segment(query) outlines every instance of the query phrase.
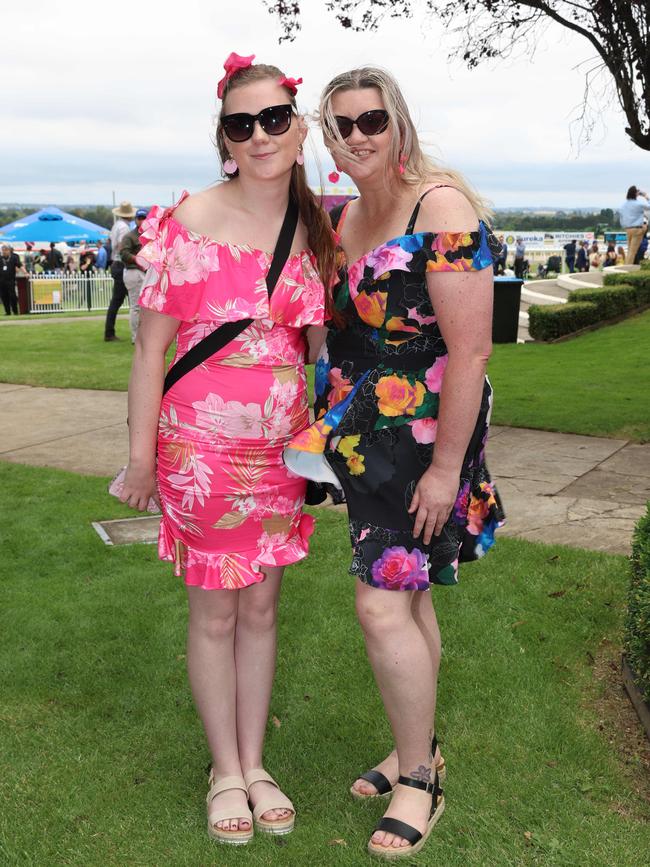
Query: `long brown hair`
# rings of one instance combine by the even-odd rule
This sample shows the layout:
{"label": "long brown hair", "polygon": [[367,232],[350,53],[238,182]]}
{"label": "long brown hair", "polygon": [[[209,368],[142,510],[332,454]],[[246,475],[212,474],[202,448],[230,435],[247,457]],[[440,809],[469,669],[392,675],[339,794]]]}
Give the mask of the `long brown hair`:
{"label": "long brown hair", "polygon": [[[308,243],[316,259],[318,272],[325,288],[326,305],[329,315],[333,309],[331,288],[334,281],[336,270],[336,249],[329,218],[322,206],[322,198],[315,196],[308,184],[305,166],[294,163],[291,174],[290,185],[290,193],[298,204],[300,218],[307,230]],[[238,168],[232,175],[224,171],[223,165],[229,157],[229,153],[221,124],[224,103],[229,92],[254,82],[269,79],[279,83],[285,74],[278,68],[267,64],[256,64],[247,68],[239,70],[226,82],[222,98],[222,107],[217,121],[216,141],[224,176],[230,179],[238,176]],[[285,85],[289,103],[298,115],[295,96]]]}

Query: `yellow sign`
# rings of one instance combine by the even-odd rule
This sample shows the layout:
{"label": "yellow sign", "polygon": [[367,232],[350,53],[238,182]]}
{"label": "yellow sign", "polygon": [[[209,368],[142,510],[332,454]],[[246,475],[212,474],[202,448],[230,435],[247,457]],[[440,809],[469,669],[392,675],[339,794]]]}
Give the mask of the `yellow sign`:
{"label": "yellow sign", "polygon": [[62,296],[62,280],[46,280],[32,279],[31,283],[33,304],[35,307],[40,306],[45,306],[60,305]]}

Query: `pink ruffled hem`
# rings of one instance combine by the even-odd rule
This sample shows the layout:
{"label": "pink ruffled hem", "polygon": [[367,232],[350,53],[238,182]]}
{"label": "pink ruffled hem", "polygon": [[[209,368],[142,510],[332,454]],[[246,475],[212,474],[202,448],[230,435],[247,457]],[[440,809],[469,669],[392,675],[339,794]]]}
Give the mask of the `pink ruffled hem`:
{"label": "pink ruffled hem", "polygon": [[309,538],[313,532],[315,521],[311,515],[303,514],[293,535],[287,539],[281,540],[270,537],[268,546],[235,553],[204,552],[188,546],[174,536],[173,529],[167,525],[164,519],[161,523],[158,544],[158,555],[161,560],[174,563],[174,572],[177,577],[183,577],[187,585],[200,587],[206,590],[241,589],[264,580],[265,576],[260,567],[265,566],[286,566],[303,560],[309,553]]}

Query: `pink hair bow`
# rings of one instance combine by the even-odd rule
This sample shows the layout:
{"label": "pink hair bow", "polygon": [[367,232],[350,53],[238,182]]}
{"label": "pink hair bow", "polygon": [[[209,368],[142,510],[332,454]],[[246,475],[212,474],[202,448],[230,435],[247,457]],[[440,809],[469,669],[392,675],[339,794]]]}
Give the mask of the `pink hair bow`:
{"label": "pink hair bow", "polygon": [[279,85],[284,86],[295,96],[297,92],[297,86],[303,83],[302,77],[296,79],[284,76],[279,79]]}
{"label": "pink hair bow", "polygon": [[228,57],[224,63],[224,69],[227,71],[223,78],[219,81],[217,89],[217,96],[221,99],[223,95],[226,85],[229,80],[238,70],[245,69],[251,66],[256,55],[246,56],[240,56],[233,51]]}

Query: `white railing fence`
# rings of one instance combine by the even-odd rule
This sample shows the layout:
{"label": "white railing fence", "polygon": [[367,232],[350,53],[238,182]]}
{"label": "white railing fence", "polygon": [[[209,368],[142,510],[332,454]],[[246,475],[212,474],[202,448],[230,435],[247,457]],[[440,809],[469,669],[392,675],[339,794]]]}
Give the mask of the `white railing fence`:
{"label": "white railing fence", "polygon": [[113,279],[110,272],[98,271],[87,275],[80,272],[41,274],[30,274],[30,313],[106,310],[109,305],[113,288]]}

